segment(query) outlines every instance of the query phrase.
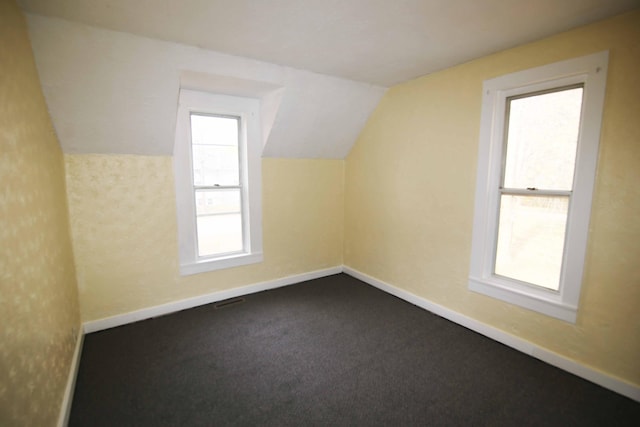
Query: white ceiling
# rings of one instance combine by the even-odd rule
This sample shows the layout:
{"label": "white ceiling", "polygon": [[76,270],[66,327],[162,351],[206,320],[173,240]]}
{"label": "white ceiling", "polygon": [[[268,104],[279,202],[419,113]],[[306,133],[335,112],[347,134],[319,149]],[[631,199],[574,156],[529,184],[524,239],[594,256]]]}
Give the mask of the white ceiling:
{"label": "white ceiling", "polygon": [[220,52],[388,87],[404,81],[629,10],[640,6],[640,0],[134,0],[17,0],[25,11],[163,40],[196,46]]}
{"label": "white ceiling", "polygon": [[172,155],[178,94],[181,87],[261,98],[262,109],[263,157],[345,158],[388,86],[639,6],[640,0],[17,0],[27,13],[31,42],[43,90],[63,151],[70,153]]}
{"label": "white ceiling", "polygon": [[171,155],[173,151],[178,97],[180,87],[261,99],[263,157],[321,158],[345,158],[370,114],[387,89],[382,87],[193,47],[99,28],[60,19],[27,14],[30,39],[43,91],[62,149],[67,153],[87,153],[161,155]]}

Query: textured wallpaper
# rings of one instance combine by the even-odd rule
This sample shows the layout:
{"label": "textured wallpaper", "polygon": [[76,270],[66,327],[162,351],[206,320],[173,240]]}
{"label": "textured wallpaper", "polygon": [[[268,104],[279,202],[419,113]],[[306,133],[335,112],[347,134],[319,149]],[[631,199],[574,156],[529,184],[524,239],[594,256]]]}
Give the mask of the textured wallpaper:
{"label": "textured wallpaper", "polygon": [[328,160],[263,159],[263,222],[264,262],[256,264],[181,277],[178,268],[177,224],[172,162],[170,157],[154,156],[65,154],[69,209],[83,321],[91,321],[194,296],[341,265],[342,261],[343,209],[343,160]]}
{"label": "textured wallpaper", "polygon": [[[346,171],[345,264],[441,305],[584,364],[635,384],[640,384],[640,317],[637,312],[640,301],[640,148],[640,11],[631,13],[483,58],[391,88],[371,118],[347,160]],[[468,281],[483,80],[512,72],[596,52],[610,49],[610,58],[599,160],[581,302],[575,326],[468,290]]]}
{"label": "textured wallpaper", "polygon": [[50,426],[57,422],[79,328],[79,311],[74,266],[70,242],[64,178],[63,157],[53,130],[41,90],[28,39],[24,20],[13,0],[0,0],[0,426]]}

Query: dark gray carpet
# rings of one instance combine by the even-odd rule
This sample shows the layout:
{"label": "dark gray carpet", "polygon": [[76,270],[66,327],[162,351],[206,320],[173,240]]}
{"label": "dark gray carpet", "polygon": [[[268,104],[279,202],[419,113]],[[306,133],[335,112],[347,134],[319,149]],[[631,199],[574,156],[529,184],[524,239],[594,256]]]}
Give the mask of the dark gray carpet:
{"label": "dark gray carpet", "polygon": [[70,426],[189,426],[386,425],[473,426],[640,426],[640,404],[541,362],[398,299],[346,275],[342,274],[247,296],[244,302],[220,308],[209,305],[88,335],[85,339],[70,419]]}

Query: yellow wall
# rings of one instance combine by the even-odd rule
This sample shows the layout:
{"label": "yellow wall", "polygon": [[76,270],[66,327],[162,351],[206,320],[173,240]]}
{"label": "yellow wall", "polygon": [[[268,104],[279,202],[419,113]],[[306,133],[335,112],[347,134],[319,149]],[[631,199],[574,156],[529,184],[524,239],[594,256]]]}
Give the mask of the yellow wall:
{"label": "yellow wall", "polygon": [[[47,114],[21,14],[12,1],[0,0],[0,324],[0,424],[49,425],[57,418],[80,319],[90,321],[185,298],[335,266],[345,264],[463,314],[635,384],[640,384],[640,317],[635,313],[640,299],[640,150],[640,11],[490,56],[401,85],[390,90],[368,123],[346,163],[339,160],[263,159],[264,263],[184,277],[178,274],[176,215],[171,158],[117,155],[62,155]],[[467,291],[482,81],[495,76],[606,49],[611,52],[603,131],[582,300],[576,326]],[[69,234],[75,250],[75,269]]]}
{"label": "yellow wall", "polygon": [[13,1],[0,0],[0,425],[54,425],[57,421],[79,329],[79,314],[75,274],[70,242],[65,192],[63,157],[48,114],[35,66],[23,16]]}
{"label": "yellow wall", "polygon": [[344,197],[343,192],[344,164],[343,160],[309,160],[263,159],[263,219],[264,263],[181,277],[178,270],[177,228],[172,162],[170,157],[111,155],[65,155],[68,198],[83,321],[95,320],[194,296],[341,265],[342,261]]}
{"label": "yellow wall", "polygon": [[[637,312],[640,298],[640,11],[631,13],[483,58],[394,87],[387,94],[372,116],[347,160],[345,184],[345,264],[362,272],[587,365],[636,384],[640,384],[640,319]],[[572,325],[469,291],[466,285],[469,269],[482,88],[483,80],[516,71],[600,51],[611,50],[602,135],[584,281],[577,323]]]}

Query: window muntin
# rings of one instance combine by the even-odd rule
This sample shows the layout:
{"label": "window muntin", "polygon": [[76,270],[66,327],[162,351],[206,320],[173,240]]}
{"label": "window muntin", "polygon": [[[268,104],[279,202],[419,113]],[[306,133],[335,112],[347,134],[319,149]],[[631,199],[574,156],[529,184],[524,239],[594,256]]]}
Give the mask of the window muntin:
{"label": "window muntin", "polygon": [[[594,186],[607,74],[608,52],[601,52],[494,78],[484,82],[480,134],[469,282],[469,289],[540,313],[570,322],[576,321],[588,240],[590,212]],[[578,117],[577,143],[573,142],[576,128],[568,125],[569,131],[555,132],[543,131],[542,144],[531,144],[519,138],[533,134],[522,130],[535,125],[518,125],[518,109],[526,104],[541,102],[558,96],[573,98],[573,105],[581,104],[581,110],[574,108],[563,120],[568,123],[575,123]],[[545,233],[552,235],[544,238],[551,248],[543,254],[531,249],[516,259],[508,252],[524,242],[528,244],[543,237]],[[544,152],[545,140],[550,146],[550,153],[543,162],[530,161],[524,165],[520,158],[536,159],[536,155],[523,155],[520,145]],[[535,262],[546,264],[546,277],[541,277]],[[559,102],[549,102],[543,113],[551,113]],[[543,115],[536,120],[538,124],[550,121]],[[535,172],[539,170],[558,170],[552,174]],[[532,213],[540,220],[531,222]],[[538,258],[532,261],[531,252]],[[558,138],[565,142],[559,146]],[[524,229],[528,234],[521,238]]]}

